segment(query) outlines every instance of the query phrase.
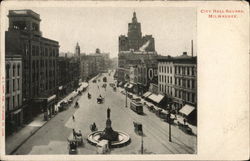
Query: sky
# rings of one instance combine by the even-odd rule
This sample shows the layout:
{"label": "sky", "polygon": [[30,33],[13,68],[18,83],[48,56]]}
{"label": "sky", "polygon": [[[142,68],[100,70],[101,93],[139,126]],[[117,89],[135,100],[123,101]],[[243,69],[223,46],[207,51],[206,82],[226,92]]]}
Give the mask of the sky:
{"label": "sky", "polygon": [[[186,50],[190,55],[191,51],[191,40],[194,40],[194,55],[196,55],[196,8],[151,7],[145,7],[135,8],[123,7],[125,8],[117,7],[91,7],[65,8],[47,7],[45,8],[38,7],[34,8],[28,8],[39,14],[41,19],[40,28],[44,37],[58,41],[60,46],[59,52],[74,52],[77,41],[81,49],[81,53],[93,53],[97,47],[103,52],[109,52],[111,57],[117,57],[118,53],[118,37],[122,34],[127,36],[128,28],[128,23],[132,21],[132,17],[134,10],[136,13],[138,22],[141,22],[142,35],[152,35],[155,39],[155,48],[158,54],[175,56],[180,55]],[[6,22],[5,29],[8,30],[8,18],[6,14]]]}

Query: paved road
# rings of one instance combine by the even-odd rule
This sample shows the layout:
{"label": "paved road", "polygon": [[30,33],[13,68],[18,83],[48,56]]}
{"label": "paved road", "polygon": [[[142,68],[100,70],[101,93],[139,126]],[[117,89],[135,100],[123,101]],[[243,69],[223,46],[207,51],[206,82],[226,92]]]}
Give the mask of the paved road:
{"label": "paved road", "polygon": [[[66,111],[62,112],[57,115],[44,126],[26,142],[16,151],[16,154],[68,154],[67,143],[67,138],[72,137],[72,129],[81,130],[83,134],[85,145],[79,148],[79,154],[96,154],[96,147],[87,143],[86,138],[91,132],[89,129],[89,125],[94,122],[97,124],[98,129],[104,129],[106,120],[106,111],[108,107],[111,109],[111,117],[113,129],[125,132],[131,137],[131,143],[125,147],[114,149],[112,149],[111,154],[138,154],[141,146],[141,137],[135,134],[133,125],[133,121],[137,121],[143,123],[143,130],[145,134],[143,138],[145,153],[152,154],[191,154],[196,153],[196,149],[197,140],[196,136],[185,134],[175,126],[172,126],[172,142],[168,142],[168,124],[164,122],[154,114],[145,109],[144,110],[145,115],[139,115],[128,108],[125,107],[125,96],[118,91],[114,92],[111,87],[107,86],[107,89],[101,88],[102,82],[93,83],[91,81],[87,90],[92,94],[92,99],[88,99],[86,92],[77,99],[81,107],[77,109],[71,107]],[[100,94],[106,98],[104,104],[97,104],[96,99]],[[112,78],[105,74],[108,78],[108,83],[113,82]],[[72,118],[73,114],[76,117],[74,122]]]}

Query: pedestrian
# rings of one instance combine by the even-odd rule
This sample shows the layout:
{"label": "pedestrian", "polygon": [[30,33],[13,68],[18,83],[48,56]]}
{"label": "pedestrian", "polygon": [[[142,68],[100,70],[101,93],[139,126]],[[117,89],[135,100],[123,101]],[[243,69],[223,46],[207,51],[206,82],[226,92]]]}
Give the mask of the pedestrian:
{"label": "pedestrian", "polygon": [[75,118],[73,114],[72,117],[73,121],[75,121]]}
{"label": "pedestrian", "polygon": [[184,121],[183,119],[184,122],[184,125],[186,125],[186,119],[184,117]]}

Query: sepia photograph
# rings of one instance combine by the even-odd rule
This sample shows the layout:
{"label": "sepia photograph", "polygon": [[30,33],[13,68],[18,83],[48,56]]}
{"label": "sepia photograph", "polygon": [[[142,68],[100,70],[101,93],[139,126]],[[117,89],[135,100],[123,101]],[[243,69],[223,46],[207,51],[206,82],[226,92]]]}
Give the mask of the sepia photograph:
{"label": "sepia photograph", "polygon": [[159,8],[139,7],[37,7],[9,8],[4,15],[5,22],[5,78],[6,83],[5,98],[5,155],[76,155],[103,154],[107,155],[120,154],[197,154],[197,146],[197,82],[196,21],[196,7],[165,7]]}

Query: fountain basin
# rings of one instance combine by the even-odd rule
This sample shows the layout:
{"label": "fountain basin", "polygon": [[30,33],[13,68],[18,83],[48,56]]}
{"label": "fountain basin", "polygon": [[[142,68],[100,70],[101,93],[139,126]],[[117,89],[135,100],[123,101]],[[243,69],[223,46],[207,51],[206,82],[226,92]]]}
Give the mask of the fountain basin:
{"label": "fountain basin", "polygon": [[[127,133],[119,131],[115,131],[118,132],[118,141],[111,141],[111,148],[116,148],[124,146],[130,143],[130,137]],[[98,141],[99,142],[101,141],[99,140],[103,131],[94,131],[96,132],[91,132],[93,133],[89,134],[87,139],[89,143],[93,145],[97,145]]]}

